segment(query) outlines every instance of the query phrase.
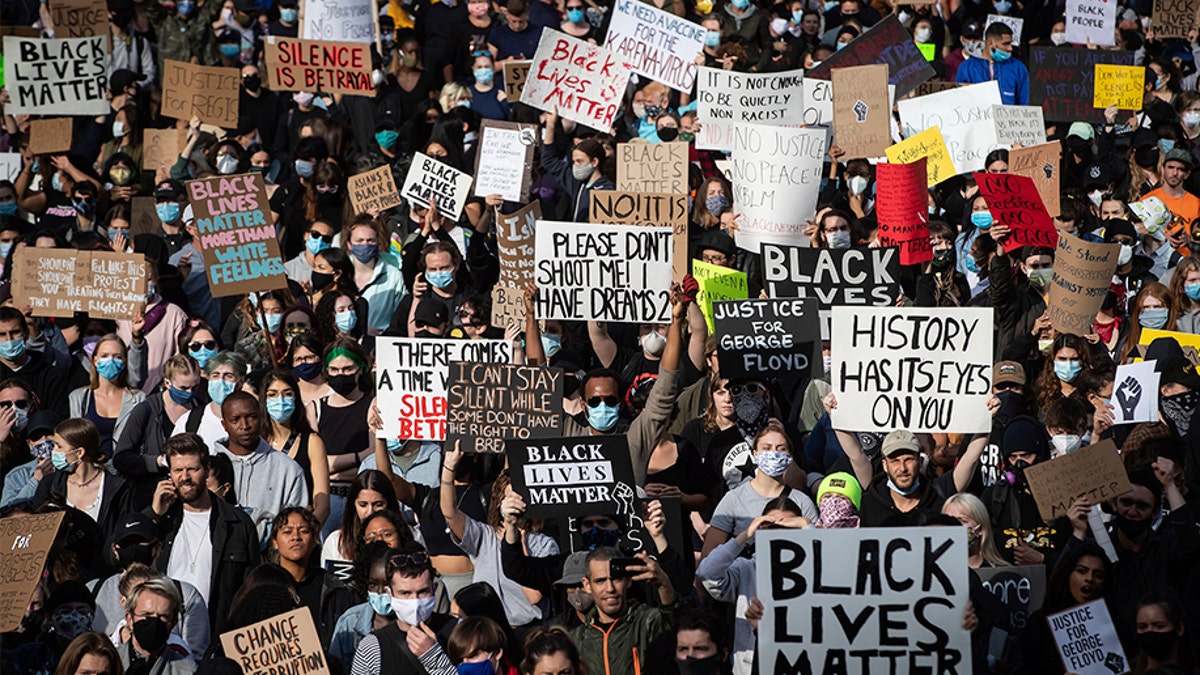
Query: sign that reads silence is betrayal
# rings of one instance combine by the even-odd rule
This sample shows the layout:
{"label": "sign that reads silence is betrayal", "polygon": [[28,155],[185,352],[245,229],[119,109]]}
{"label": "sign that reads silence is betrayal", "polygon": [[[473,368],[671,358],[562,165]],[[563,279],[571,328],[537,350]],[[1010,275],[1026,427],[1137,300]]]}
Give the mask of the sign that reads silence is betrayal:
{"label": "sign that reads silence is betrayal", "polygon": [[985,404],[992,391],[993,339],[993,311],[989,308],[944,308],[842,307],[831,309],[832,383],[839,404],[832,414],[835,428],[856,431],[888,432],[895,429],[906,429],[916,433],[973,433],[991,430],[992,418]]}
{"label": "sign that reads silence is betrayal", "polygon": [[238,662],[244,675],[279,675],[285,673],[293,673],[307,675],[329,675],[329,667],[310,611],[303,607],[239,629],[221,634],[220,639],[226,656]]}
{"label": "sign that reads silence is betrayal", "polygon": [[611,21],[607,31],[604,47],[628,64],[633,71],[654,81],[662,82],[675,89],[686,92],[691,90],[697,71],[696,58],[703,50],[705,29],[697,23],[661,10],[649,4],[635,0],[617,0],[613,5]]}
{"label": "sign that reads silence is betrayal", "polygon": [[412,203],[422,206],[436,203],[439,212],[453,221],[457,221],[470,194],[470,189],[473,179],[473,175],[458,170],[447,164],[420,152],[415,152],[400,195]]}
{"label": "sign that reads silence is betrayal", "polygon": [[108,57],[108,32],[102,35],[85,38],[42,39],[7,36],[3,37],[4,57],[3,67],[5,85],[11,99],[5,109],[6,114],[67,115],[104,115],[111,110],[105,97],[108,89],[107,67]]}
{"label": "sign that reads silence is betrayal", "polygon": [[244,174],[193,180],[185,184],[192,209],[212,297],[223,297],[285,288],[286,282],[279,244],[267,199],[265,185],[261,174]]}
{"label": "sign that reads silence is betrayal", "polygon": [[267,79],[272,89],[279,91],[297,91],[335,93],[350,95],[374,96],[374,89],[371,74],[371,56],[368,42],[340,42],[304,40],[268,35],[264,53]]}
{"label": "sign that reads silence is betrayal", "polygon": [[611,129],[631,74],[621,59],[609,50],[551,29],[544,29],[534,59],[521,93],[520,101],[542,111],[557,111],[562,118],[596,129],[606,131]]}
{"label": "sign that reads silence is betrayal", "polygon": [[561,369],[488,363],[453,362],[448,387],[448,411],[447,444],[461,441],[463,451],[473,453],[503,453],[505,440],[561,437],[564,382]]}
{"label": "sign that reads silence is betrayal", "polygon": [[821,338],[817,300],[809,298],[723,300],[712,305],[721,377],[733,379],[748,377],[756,378],[768,374],[786,384],[794,383],[810,375],[812,362]]}
{"label": "sign that reads silence is betrayal", "polygon": [[384,425],[377,435],[381,438],[399,438],[430,441],[445,441],[447,422],[447,398],[451,363],[460,361],[483,363],[510,363],[512,359],[512,344],[505,340],[429,340],[417,338],[378,338],[376,345],[376,391]]}
{"label": "sign that reads silence is betrayal", "polygon": [[81,311],[96,319],[129,320],[146,302],[146,261],[144,255],[97,251],[83,251],[24,247],[13,253],[12,295],[17,306],[30,306],[35,317],[70,317]]}
{"label": "sign that reads silence is betrayal", "polygon": [[758,631],[758,660],[760,672],[778,675],[840,673],[971,673],[971,639],[961,622],[969,599],[967,537],[960,527],[926,527],[922,528],[893,528],[762,530],[756,536],[757,596],[765,607]]}
{"label": "sign that reads silence is betrayal", "polygon": [[816,298],[822,310],[837,305],[865,305],[884,306],[894,304],[899,292],[899,249],[894,247],[882,248],[852,248],[848,249],[806,248],[764,243],[762,249],[763,273],[768,296],[779,298],[785,297]]}
{"label": "sign that reads silence is betrayal", "polygon": [[538,221],[535,236],[535,282],[538,287],[538,317],[546,319],[612,322],[652,323],[671,323],[670,287],[672,280],[672,261],[673,245],[671,228],[548,221]]}
{"label": "sign that reads silence is betrayal", "polygon": [[603,514],[615,516],[622,522],[636,515],[636,487],[628,443],[625,435],[533,440],[510,440],[505,444],[513,490],[524,497],[527,507],[526,518],[557,518]]}

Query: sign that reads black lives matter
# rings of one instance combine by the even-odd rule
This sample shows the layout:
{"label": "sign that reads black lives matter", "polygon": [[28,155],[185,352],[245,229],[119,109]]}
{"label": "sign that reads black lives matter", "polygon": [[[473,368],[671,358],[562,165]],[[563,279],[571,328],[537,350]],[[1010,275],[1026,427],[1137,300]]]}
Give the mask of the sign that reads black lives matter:
{"label": "sign that reads black lives matter", "polygon": [[107,91],[108,34],[93,37],[52,39],[40,39],[5,36],[3,42],[5,85],[11,99],[4,111],[9,114],[63,115],[103,115],[111,111],[105,96]]}
{"label": "sign that reads black lives matter", "polygon": [[561,435],[562,404],[564,384],[561,369],[484,363],[452,362],[447,396],[449,409],[446,439],[448,443],[462,442],[463,452],[486,453],[499,453],[504,451],[504,440],[555,437]]}
{"label": "sign that reads black lives matter", "polygon": [[762,249],[764,279],[768,294],[772,297],[817,298],[822,310],[837,305],[868,305],[881,306],[894,304],[899,292],[899,275],[900,265],[897,247],[836,249],[810,248],[764,243]]}
{"label": "sign that reads black lives matter", "polygon": [[818,304],[815,299],[788,298],[784,299],[754,299],[713,302],[714,323],[718,350],[719,367],[722,377],[731,379],[772,377],[783,382],[794,382],[809,375],[815,352],[814,346],[820,341],[820,325],[818,315]]}
{"label": "sign that reads black lives matter", "polygon": [[764,675],[807,675],[833,673],[971,673],[971,635],[961,626],[968,599],[967,537],[961,527],[935,528],[884,528],[777,530],[761,531],[756,537],[757,596],[765,607],[758,631],[758,671]]}
{"label": "sign that reads black lives matter", "polygon": [[635,481],[626,437],[622,435],[534,440],[512,440],[505,443],[513,490],[524,497],[527,507],[526,518],[556,518],[604,514],[626,518],[635,515]]}

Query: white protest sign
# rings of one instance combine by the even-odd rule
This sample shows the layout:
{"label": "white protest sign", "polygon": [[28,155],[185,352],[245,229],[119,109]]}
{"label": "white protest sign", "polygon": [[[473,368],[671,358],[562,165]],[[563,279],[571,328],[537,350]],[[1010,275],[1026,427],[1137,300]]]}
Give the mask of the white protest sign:
{"label": "white protest sign", "polygon": [[763,241],[792,245],[802,236],[806,219],[812,217],[817,201],[826,146],[827,129],[784,128],[755,125],[740,125],[733,129],[730,175],[734,191],[734,202],[741,217],[736,237],[738,247],[757,253]]}
{"label": "white protest sign", "polygon": [[0,153],[0,179],[7,180],[15,182],[22,166],[22,159],[20,153],[10,152]]}
{"label": "white protest sign", "polygon": [[375,42],[375,18],[373,14],[375,5],[371,0],[304,0],[300,39],[351,42]]}
{"label": "white protest sign", "polygon": [[959,174],[983,170],[986,155],[997,146],[996,130],[992,120],[992,105],[1002,105],[998,82],[989,82],[959,87],[927,95],[898,101],[897,105],[906,138],[934,126],[939,127],[956,170]]}
{"label": "white protest sign", "polygon": [[1112,397],[1109,403],[1113,406],[1114,425],[1137,423],[1155,423],[1159,421],[1158,403],[1160,374],[1155,369],[1156,361],[1142,361],[1118,366],[1113,382]]}
{"label": "white protest sign", "polygon": [[1019,143],[1023,148],[1046,144],[1045,126],[1042,107],[1036,106],[992,105],[992,117],[996,133],[997,143],[1002,146],[1009,147]]}
{"label": "white protest sign", "polygon": [[1065,13],[1066,23],[1066,42],[1073,44],[1085,44],[1089,40],[1094,45],[1104,47],[1116,46],[1115,31],[1118,0],[1067,0]]}
{"label": "white protest sign", "polygon": [[535,237],[535,282],[538,287],[538,317],[546,319],[644,323],[669,323],[671,319],[670,288],[672,280],[672,228],[561,222],[541,220],[537,222]]}
{"label": "white protest sign", "polygon": [[634,72],[684,92],[690,91],[696,76],[696,58],[703,51],[706,29],[696,23],[661,10],[650,4],[634,0],[616,0],[603,46],[628,65]]}
{"label": "white protest sign", "polygon": [[1021,44],[1021,39],[1023,27],[1024,19],[1010,16],[994,14],[989,14],[986,19],[985,26],[985,32],[987,27],[994,23],[1001,23],[1007,25],[1013,32],[1013,45],[1018,46]]}
{"label": "white protest sign", "polygon": [[971,673],[971,640],[961,621],[969,599],[966,535],[960,527],[927,527],[923,528],[894,528],[763,530],[756,535],[757,597],[765,608],[757,631],[759,671],[763,673]]}
{"label": "white protest sign", "polygon": [[989,431],[993,424],[986,402],[992,391],[993,337],[993,311],[989,308],[834,307],[831,311],[832,381],[838,404],[831,417],[835,428],[851,431],[887,432],[901,428],[917,433],[971,433]]}
{"label": "white protest sign", "polygon": [[39,39],[4,36],[3,42],[5,86],[11,99],[4,111],[8,114],[69,115],[104,115],[110,112],[110,105],[105,97],[108,87],[107,67],[108,55],[108,34],[93,37],[53,39]]}
{"label": "white protest sign", "polygon": [[1109,675],[1129,672],[1129,665],[1104,600],[1098,599],[1046,617],[1064,669],[1077,675]]}
{"label": "white protest sign", "polygon": [[401,191],[401,196],[413,203],[423,206],[431,202],[435,202],[440,213],[454,221],[458,219],[469,195],[473,178],[471,174],[460,171],[436,159],[416,151]]}
{"label": "white protest sign", "polygon": [[832,124],[833,114],[832,81],[812,78],[803,78],[802,87],[803,123],[810,127],[819,125],[828,126]]}
{"label": "white protest sign", "polygon": [[505,364],[512,363],[512,344],[505,340],[463,340],[379,337],[376,342],[376,392],[384,427],[376,434],[381,438],[398,438],[418,440],[440,441],[445,439],[447,423],[447,394],[451,363],[457,361]]}
{"label": "white protest sign", "polygon": [[549,111],[557,110],[560,117],[606,132],[611,129],[632,72],[621,59],[608,50],[551,29],[544,29],[519,101],[540,110]]}
{"label": "white protest sign", "polygon": [[473,195],[485,197],[492,194],[499,194],[508,202],[522,202],[528,199],[529,171],[532,160],[533,149],[537,142],[537,128],[531,125],[522,128],[516,125],[486,121],[481,128]]}
{"label": "white protest sign", "polygon": [[702,124],[696,139],[696,148],[706,150],[732,150],[731,137],[735,126],[748,123],[769,126],[797,126],[805,122],[802,95],[803,71],[798,71],[764,74],[741,73],[720,69],[701,67],[697,89],[697,120]]}

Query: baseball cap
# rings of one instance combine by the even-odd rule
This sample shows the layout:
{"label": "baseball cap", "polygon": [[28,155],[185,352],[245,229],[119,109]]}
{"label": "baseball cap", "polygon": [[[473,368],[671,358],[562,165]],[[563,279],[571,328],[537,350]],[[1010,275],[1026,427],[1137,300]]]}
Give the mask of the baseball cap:
{"label": "baseball cap", "polygon": [[126,88],[142,81],[145,77],[129,69],[117,69],[109,79],[109,89],[112,93],[117,94],[122,93]]}
{"label": "baseball cap", "polygon": [[127,513],[118,524],[113,533],[113,544],[122,544],[130,540],[135,539],[146,542],[157,541],[158,537],[153,517],[138,511]]}
{"label": "baseball cap", "polygon": [[38,410],[33,412],[29,416],[26,431],[27,438],[38,438],[47,435],[52,434],[61,420],[59,416],[54,411],[48,410]]}
{"label": "baseball cap", "polygon": [[1172,215],[1160,198],[1156,197],[1150,197],[1138,202],[1134,202],[1129,205],[1134,214],[1140,219],[1149,234],[1159,241],[1166,241],[1165,229],[1172,219]]}
{"label": "baseball cap", "polygon": [[961,32],[961,36],[968,39],[975,40],[981,39],[983,34],[983,29],[981,25],[978,21],[971,20],[965,23],[962,27]]}
{"label": "baseball cap", "polygon": [[1094,127],[1090,123],[1084,122],[1073,122],[1068,129],[1067,137],[1076,136],[1085,140],[1092,141],[1095,135]]}
{"label": "baseball cap", "polygon": [[564,562],[562,577],[555,581],[553,585],[560,586],[575,586],[580,585],[583,578],[587,575],[588,569],[586,560],[589,553],[588,551],[576,551],[568,556]]}
{"label": "baseball cap", "polygon": [[817,501],[818,507],[824,495],[832,493],[843,495],[849,499],[856,509],[860,509],[862,493],[862,488],[854,476],[845,472],[838,472],[826,476],[819,485],[817,493]]}
{"label": "baseball cap", "polygon": [[182,183],[175,179],[167,179],[158,183],[155,189],[154,196],[156,200],[169,200],[174,201],[184,194],[184,188]]}
{"label": "baseball cap", "polygon": [[993,385],[1008,383],[1018,384],[1024,386],[1026,383],[1026,377],[1024,369],[1022,365],[1014,361],[1001,361],[994,364],[993,375]]}
{"label": "baseball cap", "polygon": [[881,445],[881,451],[884,457],[891,457],[895,455],[906,453],[920,453],[920,447],[915,435],[906,430],[894,430],[885,436]]}
{"label": "baseball cap", "polygon": [[420,302],[417,307],[414,317],[414,323],[422,323],[433,326],[443,325],[447,320],[448,311],[444,303],[434,298],[424,298]]}
{"label": "baseball cap", "polygon": [[1164,163],[1171,161],[1176,161],[1184,164],[1190,168],[1194,167],[1195,163],[1194,159],[1190,151],[1182,148],[1174,148],[1165,154]]}

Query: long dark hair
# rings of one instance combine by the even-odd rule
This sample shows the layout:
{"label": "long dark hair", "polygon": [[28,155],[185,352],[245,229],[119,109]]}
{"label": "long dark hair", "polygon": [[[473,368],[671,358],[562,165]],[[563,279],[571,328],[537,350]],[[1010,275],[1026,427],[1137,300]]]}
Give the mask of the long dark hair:
{"label": "long dark hair", "polygon": [[1093,556],[1100,560],[1105,574],[1101,596],[1107,600],[1113,587],[1112,566],[1103,550],[1095,543],[1084,543],[1066,552],[1057,563],[1047,585],[1047,594],[1043,607],[1046,614],[1052,614],[1077,604],[1070,592],[1069,578],[1080,559],[1086,556]]}
{"label": "long dark hair", "polygon": [[380,493],[385,499],[385,511],[400,512],[399,506],[395,491],[390,481],[380,470],[367,470],[359,473],[350,485],[342,520],[338,553],[346,560],[356,560],[357,544],[363,523],[359,518],[355,506],[356,499],[363,490],[370,490]]}
{"label": "long dark hair", "polygon": [[[297,378],[290,370],[274,370],[265,375],[259,389],[260,415],[263,420],[271,419],[266,409],[267,393],[268,388],[276,382],[282,382],[292,390],[295,396],[296,406],[291,416],[287,421],[287,425],[294,432],[304,435],[313,433],[305,408],[301,400],[301,394]],[[262,431],[263,438],[270,443],[273,439],[273,425],[264,423]]]}
{"label": "long dark hair", "polygon": [[[335,288],[356,298],[358,297],[358,290],[354,280],[355,276],[353,264],[346,252],[339,248],[330,247],[315,254],[325,260],[335,271],[341,273],[335,283]],[[312,289],[314,293],[323,289]]]}
{"label": "long dark hair", "polygon": [[488,582],[475,582],[460,589],[453,599],[458,604],[462,617],[486,617],[497,623],[505,634],[507,645],[504,656],[509,663],[518,664],[522,662],[524,650],[523,646],[508,622],[503,603],[495,589]]}

